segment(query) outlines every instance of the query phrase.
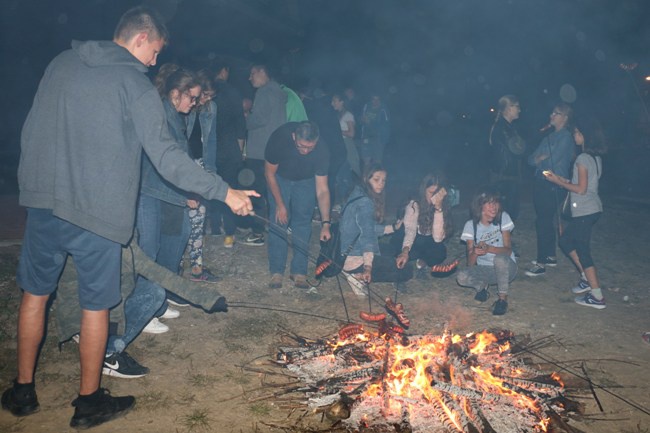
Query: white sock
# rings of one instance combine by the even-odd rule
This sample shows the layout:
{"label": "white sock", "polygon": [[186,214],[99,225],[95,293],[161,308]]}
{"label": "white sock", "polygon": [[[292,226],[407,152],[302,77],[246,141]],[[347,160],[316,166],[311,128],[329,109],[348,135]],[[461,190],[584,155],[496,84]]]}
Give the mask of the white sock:
{"label": "white sock", "polygon": [[599,288],[592,288],[591,291],[592,296],[598,300],[602,300],[603,299],[602,290]]}

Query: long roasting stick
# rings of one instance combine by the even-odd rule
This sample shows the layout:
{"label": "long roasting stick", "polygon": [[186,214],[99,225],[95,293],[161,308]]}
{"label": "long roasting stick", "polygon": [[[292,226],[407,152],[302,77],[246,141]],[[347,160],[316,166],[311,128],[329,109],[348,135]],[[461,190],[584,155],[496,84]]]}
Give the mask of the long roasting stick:
{"label": "long roasting stick", "polygon": [[600,412],[604,412],[603,408],[599,399],[596,393],[591,380],[586,369],[585,364],[583,361],[581,364],[581,369],[584,375],[587,380],[590,390],[599,408]]}

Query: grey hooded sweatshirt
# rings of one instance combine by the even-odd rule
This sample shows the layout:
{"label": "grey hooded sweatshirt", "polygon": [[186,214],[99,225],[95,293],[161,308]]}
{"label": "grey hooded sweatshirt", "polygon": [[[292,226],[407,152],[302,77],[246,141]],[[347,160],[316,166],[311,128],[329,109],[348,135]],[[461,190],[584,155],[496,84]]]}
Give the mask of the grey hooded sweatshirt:
{"label": "grey hooded sweatshirt", "polygon": [[59,54],[46,69],[22,131],[19,171],[20,204],[27,207],[51,209],[56,216],[115,242],[127,244],[132,234],[140,176],[140,162],[143,149],[163,177],[183,190],[199,194],[208,199],[225,200],[228,186],[218,175],[201,170],[177,144],[170,134],[159,94],[145,75],[147,68],[124,48],[110,41],[72,42],[72,49]]}

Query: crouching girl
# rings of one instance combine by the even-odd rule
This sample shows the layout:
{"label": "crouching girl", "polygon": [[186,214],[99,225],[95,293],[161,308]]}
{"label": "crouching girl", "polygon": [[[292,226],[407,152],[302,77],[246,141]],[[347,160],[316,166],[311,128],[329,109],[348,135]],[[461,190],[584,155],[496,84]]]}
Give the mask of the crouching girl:
{"label": "crouching girl", "polygon": [[470,211],[471,219],[466,222],[460,239],[465,241],[467,246],[467,263],[468,267],[460,271],[457,277],[458,284],[465,287],[473,287],[476,291],[475,300],[485,302],[490,296],[489,285],[497,284],[498,298],[494,305],[493,315],[502,315],[506,313],[508,305],[507,300],[510,282],[515,278],[517,271],[517,266],[511,246],[511,233],[514,228],[514,224],[508,214],[502,210],[499,195],[495,191],[485,190],[477,195],[472,202]]}
{"label": "crouching girl", "polygon": [[352,291],[359,296],[365,296],[367,292],[367,284],[371,282],[385,282],[402,283],[412,278],[412,267],[406,266],[398,267],[396,259],[387,255],[380,255],[378,237],[393,233],[395,228],[393,225],[386,225],[382,223],[384,215],[384,191],[386,180],[386,171],[380,164],[372,163],[367,166],[360,185],[355,186],[342,211],[340,228],[341,232],[341,251],[350,251],[342,267]]}

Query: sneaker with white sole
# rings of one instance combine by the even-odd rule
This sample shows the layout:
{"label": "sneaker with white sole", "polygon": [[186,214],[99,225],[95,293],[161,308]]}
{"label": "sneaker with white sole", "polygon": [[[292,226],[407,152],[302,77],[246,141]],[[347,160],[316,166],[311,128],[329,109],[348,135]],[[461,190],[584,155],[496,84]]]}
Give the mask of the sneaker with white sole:
{"label": "sneaker with white sole", "polygon": [[161,322],[155,316],[145,327],[142,331],[143,333],[154,334],[161,334],[169,331],[169,327]]}
{"label": "sneaker with white sole", "polygon": [[168,304],[173,305],[177,307],[186,307],[190,305],[189,303],[185,302],[180,302],[177,300],[173,300],[168,298],[167,300]]}
{"label": "sneaker with white sole", "polygon": [[526,276],[534,277],[544,275],[546,271],[545,266],[538,263],[536,263],[529,269],[525,271]]}
{"label": "sneaker with white sole", "polygon": [[239,242],[245,245],[254,246],[263,246],[265,245],[264,234],[259,234],[251,233],[248,235],[242,240]]}
{"label": "sneaker with white sole", "polygon": [[599,309],[606,309],[606,304],[604,298],[600,300],[596,299],[591,293],[588,293],[583,296],[575,298],[575,302],[580,305],[594,308]]}
{"label": "sneaker with white sole", "polygon": [[577,286],[576,286],[571,289],[572,293],[576,294],[580,294],[588,292],[592,289],[591,288],[589,284],[585,279],[581,278],[580,279],[580,280]]}
{"label": "sneaker with white sole", "polygon": [[551,257],[549,256],[544,259],[539,261],[537,260],[533,260],[530,262],[534,265],[543,265],[551,267],[553,267],[557,266],[557,260],[555,257]]}
{"label": "sneaker with white sole", "polygon": [[174,319],[179,317],[180,316],[180,312],[168,306],[163,315],[159,316],[160,319]]}
{"label": "sneaker with white sole", "polygon": [[141,365],[126,352],[122,352],[118,353],[114,353],[105,357],[102,372],[102,374],[110,376],[129,379],[132,378],[139,378],[144,376],[149,373],[149,369]]}

